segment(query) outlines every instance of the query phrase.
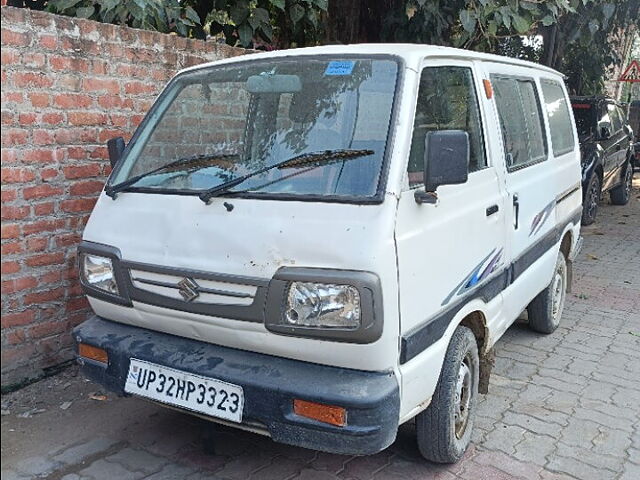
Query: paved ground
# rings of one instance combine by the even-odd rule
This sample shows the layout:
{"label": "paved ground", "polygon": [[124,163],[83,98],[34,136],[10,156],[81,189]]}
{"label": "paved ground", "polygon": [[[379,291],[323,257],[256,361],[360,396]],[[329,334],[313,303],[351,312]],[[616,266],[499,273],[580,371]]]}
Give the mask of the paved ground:
{"label": "paved ground", "polygon": [[81,378],[74,367],[55,377],[2,397],[2,480],[45,477],[53,480],[108,479],[305,479],[309,480],[354,479],[568,479],[640,479],[640,175],[636,174],[633,200],[628,207],[613,207],[604,202],[596,225],[584,229],[585,244],[576,266],[574,290],[567,303],[562,326],[552,336],[533,335],[522,321],[514,325],[497,345],[497,361],[488,395],[482,397],[473,446],[459,465],[443,467],[421,461],[413,438],[414,425],[403,426],[394,445],[373,457],[338,456],[275,444],[267,438],[222,427],[215,432],[215,454],[205,454],[203,447],[203,421],[136,399],[119,399],[96,391],[97,387]]}

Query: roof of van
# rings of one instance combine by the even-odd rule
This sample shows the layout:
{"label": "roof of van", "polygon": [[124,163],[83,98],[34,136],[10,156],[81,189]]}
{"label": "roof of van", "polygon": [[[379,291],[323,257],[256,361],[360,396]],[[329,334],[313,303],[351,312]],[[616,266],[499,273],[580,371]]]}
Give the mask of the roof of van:
{"label": "roof of van", "polygon": [[244,56],[234,57],[199,65],[185,69],[190,70],[210,65],[216,65],[260,58],[271,58],[306,55],[341,54],[384,54],[402,57],[410,65],[415,65],[424,57],[436,57],[459,58],[474,60],[480,60],[532,68],[564,77],[563,74],[549,67],[539,64],[509,57],[454,48],[421,44],[403,44],[397,43],[387,44],[382,43],[378,44],[364,44],[332,45],[271,51],[255,53]]}

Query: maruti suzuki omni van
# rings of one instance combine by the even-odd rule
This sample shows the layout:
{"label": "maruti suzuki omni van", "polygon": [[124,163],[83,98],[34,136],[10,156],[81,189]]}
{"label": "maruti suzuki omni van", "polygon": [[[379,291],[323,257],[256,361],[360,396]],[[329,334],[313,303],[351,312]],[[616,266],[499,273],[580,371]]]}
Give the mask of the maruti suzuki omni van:
{"label": "maruti suzuki omni van", "polygon": [[79,253],[81,281],[95,315],[74,330],[79,359],[89,377],[119,394],[139,396],[242,429],[269,435],[276,442],[343,454],[372,454],[392,444],[399,425],[415,418],[419,449],[427,460],[444,463],[457,461],[469,445],[479,391],[486,392],[492,346],[525,309],[532,329],[549,334],[558,327],[571,277],[571,264],[580,244],[581,176],[577,136],[561,73],[542,66],[508,58],[446,48],[417,45],[353,45],[310,48],[248,55],[186,69],[175,76],[161,94],[125,149],[121,138],[108,143],[114,169],[86,227]]}

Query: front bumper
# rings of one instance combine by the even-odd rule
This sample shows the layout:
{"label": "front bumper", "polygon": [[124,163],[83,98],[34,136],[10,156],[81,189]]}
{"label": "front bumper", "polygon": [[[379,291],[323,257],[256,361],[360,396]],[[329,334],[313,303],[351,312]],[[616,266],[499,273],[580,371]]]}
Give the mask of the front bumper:
{"label": "front bumper", "polygon": [[[199,375],[210,377],[242,386],[245,397],[243,421],[238,427],[256,430],[258,424],[277,442],[339,454],[372,454],[389,446],[395,440],[399,415],[399,390],[397,380],[392,372],[367,372],[320,365],[224,347],[113,322],[94,316],[74,329],[74,340],[104,349],[109,355],[108,366],[82,358],[83,371],[88,377],[120,395],[125,395],[124,385],[131,357]],[[347,409],[347,426],[338,427],[296,415],[293,411],[293,398],[343,407]]]}

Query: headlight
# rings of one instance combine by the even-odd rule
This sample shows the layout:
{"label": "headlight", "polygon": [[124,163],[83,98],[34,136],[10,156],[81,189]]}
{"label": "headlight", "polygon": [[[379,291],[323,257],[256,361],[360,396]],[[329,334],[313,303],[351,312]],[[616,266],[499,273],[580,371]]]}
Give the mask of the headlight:
{"label": "headlight", "polygon": [[356,287],[348,285],[296,282],[292,282],[289,287],[285,312],[285,319],[292,326],[353,329],[359,328],[361,323],[360,295]]}
{"label": "headlight", "polygon": [[85,253],[82,255],[81,268],[81,273],[86,284],[94,288],[117,295],[119,294],[118,287],[115,278],[111,258]]}

